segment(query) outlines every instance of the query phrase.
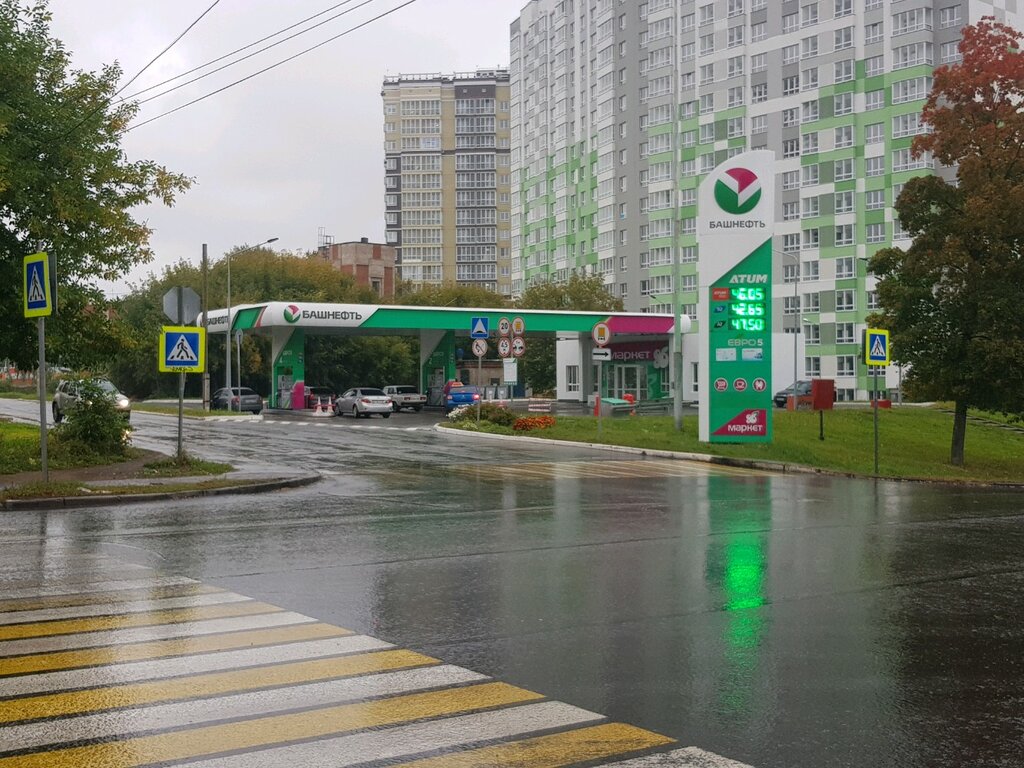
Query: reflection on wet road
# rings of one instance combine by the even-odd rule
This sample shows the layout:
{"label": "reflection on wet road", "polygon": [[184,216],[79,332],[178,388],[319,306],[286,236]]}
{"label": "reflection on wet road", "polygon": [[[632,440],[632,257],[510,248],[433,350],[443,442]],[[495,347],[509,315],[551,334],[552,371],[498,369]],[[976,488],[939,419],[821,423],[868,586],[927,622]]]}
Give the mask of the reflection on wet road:
{"label": "reflection on wet road", "polygon": [[[199,727],[222,697],[241,697],[231,718],[282,717],[304,706],[331,709],[367,701],[496,683],[543,697],[341,735],[297,735],[289,748],[348,738],[335,754],[375,755],[380,734],[395,731],[394,744],[418,744],[423,732],[442,740],[416,759],[452,766],[474,732],[480,717],[565,705],[583,720],[544,726],[547,709],[514,734],[497,723],[474,764],[558,764],[550,743],[532,740],[573,732],[589,743],[595,716],[697,746],[762,768],[768,766],[1017,766],[1024,729],[1019,692],[1024,684],[1024,631],[1017,617],[1024,598],[1024,530],[1020,492],[758,473],[563,446],[528,445],[437,435],[422,416],[399,414],[386,422],[331,419],[318,423],[230,422],[188,425],[189,449],[251,468],[276,464],[321,470],[327,477],[319,486],[277,494],[115,508],[8,514],[1,522],[0,620],[10,624],[10,600],[23,600],[33,632],[48,623],[78,632],[3,639],[20,659],[0,658],[1,683],[19,685],[10,696],[30,697],[99,686],[135,686],[179,676],[173,661],[184,653],[208,659],[188,673],[206,678],[256,666],[308,664],[323,657],[285,658],[278,647],[335,648],[354,637],[397,647],[325,653],[330,659],[400,650],[439,660],[430,666],[338,678],[349,681],[446,667],[486,679],[301,704],[288,690],[336,683],[283,680],[270,689],[220,689],[188,699],[125,704],[141,734]],[[175,622],[110,628],[106,594]],[[172,420],[136,415],[140,443],[171,445]],[[293,720],[274,721],[264,735],[292,734]],[[259,765],[248,750],[232,764],[206,757],[208,765]],[[64,718],[99,725],[110,717],[69,713]],[[279,691],[282,703],[263,709],[254,702]],[[99,559],[70,565],[60,551]],[[23,560],[51,548],[45,567]],[[317,765],[308,756],[266,765]],[[653,749],[690,761],[674,744]],[[122,570],[114,577],[100,559],[110,557]],[[166,711],[168,719],[163,727],[145,717]],[[305,637],[314,629],[352,634]],[[53,688],[32,688],[36,675]],[[38,667],[49,656],[58,666]]]}

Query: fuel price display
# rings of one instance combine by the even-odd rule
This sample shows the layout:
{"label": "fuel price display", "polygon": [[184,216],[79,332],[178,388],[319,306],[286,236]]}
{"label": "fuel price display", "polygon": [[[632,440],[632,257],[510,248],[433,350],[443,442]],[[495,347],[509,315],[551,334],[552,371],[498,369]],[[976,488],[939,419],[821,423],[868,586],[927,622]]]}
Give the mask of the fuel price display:
{"label": "fuel price display", "polygon": [[730,289],[730,294],[728,308],[730,330],[751,331],[764,331],[766,327],[766,316],[767,310],[765,289],[761,287],[735,287]]}

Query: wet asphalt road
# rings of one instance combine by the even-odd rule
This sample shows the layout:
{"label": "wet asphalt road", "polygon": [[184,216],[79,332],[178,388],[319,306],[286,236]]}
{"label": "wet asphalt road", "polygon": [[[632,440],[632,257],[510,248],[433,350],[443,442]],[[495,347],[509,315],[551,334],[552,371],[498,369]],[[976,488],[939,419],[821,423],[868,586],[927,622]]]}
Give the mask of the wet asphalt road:
{"label": "wet asphalt road", "polygon": [[[743,472],[578,448],[521,444],[439,435],[428,427],[436,417],[409,413],[389,419],[187,423],[188,450],[250,468],[273,465],[324,471],[325,481],[307,489],[257,496],[55,512],[7,513],[0,524],[4,542],[72,541],[82,548],[226,589],[388,641],[756,766],[1019,766],[1024,764],[1024,496],[1022,492]],[[135,413],[138,444],[171,446],[174,419]],[[3,402],[1,412],[32,412],[31,404]]]}

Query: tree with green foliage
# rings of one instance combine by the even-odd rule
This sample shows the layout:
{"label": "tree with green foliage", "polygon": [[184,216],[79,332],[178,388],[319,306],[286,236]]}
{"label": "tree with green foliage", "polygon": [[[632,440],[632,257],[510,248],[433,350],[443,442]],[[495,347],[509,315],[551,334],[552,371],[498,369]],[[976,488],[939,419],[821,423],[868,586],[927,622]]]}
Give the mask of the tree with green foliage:
{"label": "tree with green foliage", "polygon": [[22,317],[22,257],[41,248],[55,255],[59,294],[59,314],[48,322],[49,359],[78,367],[94,365],[109,356],[123,341],[124,329],[107,317],[105,300],[96,286],[97,280],[118,278],[132,267],[151,259],[149,226],[132,218],[132,209],[156,200],[172,206],[176,195],[190,187],[190,180],[150,161],[128,161],[120,143],[138,107],[134,102],[114,102],[121,70],[115,63],[95,73],[72,70],[69,51],[49,33],[51,17],[47,0],[0,0],[0,216],[5,224],[0,229],[0,311],[6,320],[0,327],[0,358],[10,359],[25,369],[34,367],[37,353],[32,322]]}
{"label": "tree with green foliage", "polygon": [[[373,303],[376,296],[369,288],[358,286],[352,277],[339,272],[317,255],[294,254],[263,248],[250,250],[241,245],[231,251],[231,295],[233,305],[277,301],[297,301],[339,303]],[[109,374],[122,390],[135,398],[176,394],[176,376],[157,373],[159,328],[168,323],[162,312],[162,297],[172,286],[190,287],[202,296],[203,277],[201,268],[183,260],[150,277],[117,303],[117,313],[124,325],[132,329],[131,339],[113,358]],[[378,380],[373,362],[396,375],[415,363],[417,353],[398,340],[386,345],[381,338],[347,339],[331,336],[308,336],[306,372],[309,383],[340,386],[341,382],[365,383]],[[267,394],[271,351],[269,339],[246,333],[242,349],[242,384]],[[227,258],[220,259],[209,268],[208,283],[210,309],[226,306]],[[225,336],[210,336],[208,365],[215,390],[224,380]],[[190,396],[200,395],[201,377],[189,376],[186,389]]]}
{"label": "tree with green foliage", "polygon": [[931,156],[945,166],[956,169],[956,183],[934,174],[909,180],[895,204],[901,223],[914,239],[909,248],[885,248],[870,260],[870,270],[879,277],[877,291],[882,310],[870,321],[890,330],[894,360],[910,366],[904,380],[908,392],[920,399],[953,401],[955,406],[950,458],[952,465],[963,466],[968,407],[1024,416],[1024,313],[1020,313],[1020,294],[1024,279],[1024,175],[1024,63],[1020,32],[987,18],[964,29],[960,46],[962,62],[938,68],[921,117],[930,130],[914,138],[914,157]]}
{"label": "tree with green foliage", "polygon": [[[547,282],[532,285],[525,290],[517,303],[518,308],[529,309],[596,312],[622,311],[623,305],[622,300],[611,295],[600,275],[583,276],[574,274],[565,283]],[[524,359],[525,377],[535,392],[550,391],[556,388],[556,355],[554,339],[535,339],[530,342]]]}

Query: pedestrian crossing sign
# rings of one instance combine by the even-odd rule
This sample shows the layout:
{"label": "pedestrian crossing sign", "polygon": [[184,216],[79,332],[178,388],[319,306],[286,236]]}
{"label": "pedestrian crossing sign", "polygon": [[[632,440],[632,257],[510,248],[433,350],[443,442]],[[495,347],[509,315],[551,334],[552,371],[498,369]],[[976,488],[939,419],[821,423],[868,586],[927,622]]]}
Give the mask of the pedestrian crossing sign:
{"label": "pedestrian crossing sign", "polygon": [[53,304],[50,286],[49,263],[47,253],[42,252],[24,257],[23,266],[24,317],[28,318],[32,317],[51,316],[53,309]]}
{"label": "pedestrian crossing sign", "polygon": [[887,366],[890,362],[889,332],[886,330],[868,328],[866,333],[865,356],[865,364],[869,366]]}
{"label": "pedestrian crossing sign", "polygon": [[205,327],[165,326],[161,329],[160,342],[159,371],[163,372],[196,373],[205,371]]}

